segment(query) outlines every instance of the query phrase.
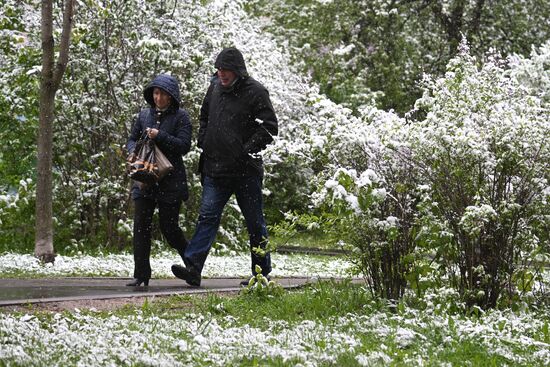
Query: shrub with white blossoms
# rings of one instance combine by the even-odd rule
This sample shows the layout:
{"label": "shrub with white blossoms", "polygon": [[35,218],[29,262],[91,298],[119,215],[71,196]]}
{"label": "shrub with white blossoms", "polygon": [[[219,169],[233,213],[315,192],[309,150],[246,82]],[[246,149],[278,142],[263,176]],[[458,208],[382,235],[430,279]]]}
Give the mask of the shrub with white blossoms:
{"label": "shrub with white blossoms", "polygon": [[[336,230],[340,237],[351,246],[359,270],[366,276],[375,292],[388,297],[399,297],[406,281],[419,291],[448,279],[469,304],[493,308],[504,291],[507,300],[518,292],[530,291],[540,272],[541,259],[548,259],[549,208],[550,116],[545,89],[549,49],[548,44],[534,52],[533,60],[514,58],[499,60],[496,56],[479,70],[464,43],[459,55],[449,63],[446,75],[426,84],[424,97],[416,103],[416,109],[426,116],[423,120],[408,122],[392,113],[363,107],[359,119],[351,116],[342,123],[329,125],[322,150],[325,157],[324,182],[314,198],[318,208],[329,215],[326,228]],[[395,285],[382,284],[392,278]]]}
{"label": "shrub with white blossoms", "polygon": [[409,146],[406,139],[408,128],[405,120],[392,113],[388,113],[371,108],[364,108],[360,118],[350,119],[347,124],[341,124],[333,130],[330,139],[331,145],[326,148],[331,162],[324,173],[330,175],[319,192],[314,196],[317,205],[329,224],[327,228],[331,230],[336,238],[348,244],[352,260],[355,264],[358,272],[364,275],[373,294],[391,299],[397,299],[402,296],[407,286],[407,278],[416,271],[414,262],[410,260],[416,255],[412,229],[415,221],[414,203],[417,199],[416,188],[417,183],[416,170],[411,163]]}
{"label": "shrub with white blossoms", "polygon": [[[550,118],[548,101],[536,84],[524,82],[527,74],[533,83],[540,73],[541,85],[549,79],[539,62],[514,58],[508,63],[495,57],[479,69],[474,59],[469,56],[467,44],[462,43],[459,55],[449,63],[446,75],[432,82],[416,106],[427,113],[425,120],[411,123],[410,136],[414,162],[421,172],[421,178],[430,188],[432,220],[430,224],[450,234],[433,242],[447,249],[436,253],[447,263],[454,265],[445,270],[469,303],[487,307],[495,306],[504,290],[510,297],[516,290],[518,275],[522,279],[520,291],[530,290],[525,285],[525,276],[532,278],[537,269],[531,261],[540,252],[548,251],[549,207]],[[545,52],[547,70],[549,49],[547,44],[540,52]],[[429,236],[436,234],[424,226],[422,233]],[[534,54],[536,60],[544,59],[540,55]]]}

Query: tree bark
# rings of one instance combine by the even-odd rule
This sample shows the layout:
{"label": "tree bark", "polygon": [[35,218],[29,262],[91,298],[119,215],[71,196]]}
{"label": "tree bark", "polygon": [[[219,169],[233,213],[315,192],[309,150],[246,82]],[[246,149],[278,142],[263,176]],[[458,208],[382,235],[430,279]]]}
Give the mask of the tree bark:
{"label": "tree bark", "polygon": [[53,128],[55,95],[59,87],[68,62],[70,37],[73,19],[75,0],[65,0],[65,5],[63,13],[63,21],[59,57],[54,67],[53,11],[53,0],[43,0],[41,4],[41,18],[42,66],[40,92],[39,127],[37,145],[37,181],[35,214],[36,218],[35,241],[35,256],[45,262],[53,262],[55,258],[53,239],[52,170]]}

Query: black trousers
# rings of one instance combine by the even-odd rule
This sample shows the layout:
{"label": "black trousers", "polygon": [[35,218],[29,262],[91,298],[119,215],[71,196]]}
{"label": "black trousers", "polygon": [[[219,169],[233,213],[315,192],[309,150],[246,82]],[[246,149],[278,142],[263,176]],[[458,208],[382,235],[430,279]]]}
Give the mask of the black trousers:
{"label": "black trousers", "polygon": [[161,232],[171,247],[177,250],[182,258],[187,245],[187,241],[178,223],[180,210],[182,203],[181,201],[168,204],[145,198],[134,199],[135,208],[134,217],[133,239],[134,261],[134,278],[145,279],[151,279],[150,255],[151,249],[151,240],[152,222],[154,210],[157,205],[159,209],[159,225]]}

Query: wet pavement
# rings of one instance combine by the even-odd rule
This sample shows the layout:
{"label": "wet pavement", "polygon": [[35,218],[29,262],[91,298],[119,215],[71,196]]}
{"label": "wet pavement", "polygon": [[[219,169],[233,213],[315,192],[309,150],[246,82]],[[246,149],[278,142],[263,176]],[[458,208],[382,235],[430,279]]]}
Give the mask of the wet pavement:
{"label": "wet pavement", "polygon": [[[149,286],[133,287],[124,286],[132,279],[126,278],[65,278],[13,279],[0,279],[0,306],[20,305],[37,303],[102,299],[141,297],[214,292],[234,292],[242,289],[239,283],[245,279],[239,278],[217,278],[203,279],[200,287],[192,287],[179,279],[150,279]],[[286,288],[299,287],[314,279],[308,278],[280,278],[273,280]]]}

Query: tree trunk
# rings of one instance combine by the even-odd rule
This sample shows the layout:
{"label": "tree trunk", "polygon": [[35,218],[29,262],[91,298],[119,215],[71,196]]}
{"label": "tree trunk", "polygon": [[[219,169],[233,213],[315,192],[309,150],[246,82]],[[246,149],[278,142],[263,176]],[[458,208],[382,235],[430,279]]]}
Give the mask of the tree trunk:
{"label": "tree trunk", "polygon": [[53,11],[53,0],[42,0],[41,5],[41,14],[42,66],[40,90],[40,109],[37,148],[38,157],[37,162],[37,174],[36,207],[35,213],[36,217],[35,248],[34,255],[44,262],[53,262],[55,258],[53,243],[53,216],[52,193],[52,172],[53,128],[55,97],[68,62],[69,43],[73,19],[75,0],[65,0],[65,7],[63,13],[63,20],[59,56],[57,63],[54,67]]}
{"label": "tree trunk", "polygon": [[52,188],[52,157],[53,135],[54,104],[55,92],[52,88],[52,83],[44,77],[41,84],[40,101],[40,113],[39,120],[37,174],[36,213],[35,256],[45,262],[53,262],[55,257],[53,245],[53,229]]}

